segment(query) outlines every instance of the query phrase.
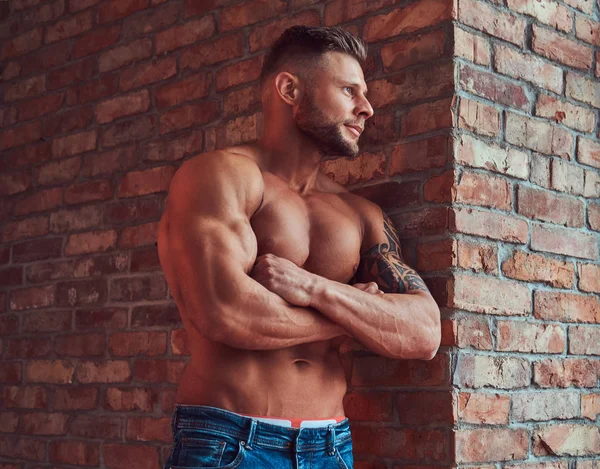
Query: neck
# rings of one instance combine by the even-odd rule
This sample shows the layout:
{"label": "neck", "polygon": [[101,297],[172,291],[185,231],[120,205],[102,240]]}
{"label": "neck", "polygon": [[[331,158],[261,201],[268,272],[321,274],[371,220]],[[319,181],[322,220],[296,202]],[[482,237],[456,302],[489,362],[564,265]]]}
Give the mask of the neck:
{"label": "neck", "polygon": [[294,124],[285,126],[281,123],[278,125],[266,126],[264,134],[259,143],[264,156],[265,169],[287,182],[291,188],[303,194],[314,188],[318,174],[319,164],[323,156],[314,145]]}

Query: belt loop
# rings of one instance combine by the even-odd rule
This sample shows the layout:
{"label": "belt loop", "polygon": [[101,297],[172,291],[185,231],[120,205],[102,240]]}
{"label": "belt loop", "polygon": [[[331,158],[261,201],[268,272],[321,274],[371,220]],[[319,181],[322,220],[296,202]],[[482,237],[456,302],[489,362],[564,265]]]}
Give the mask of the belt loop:
{"label": "belt loop", "polygon": [[329,426],[328,424],[329,447],[329,454],[334,456],[335,452],[334,450],[336,442],[336,437],[335,430],[334,426],[330,424]]}
{"label": "belt loop", "polygon": [[250,428],[247,440],[245,447],[250,450],[252,449],[252,444],[255,434],[257,423],[258,422],[254,419],[251,420]]}

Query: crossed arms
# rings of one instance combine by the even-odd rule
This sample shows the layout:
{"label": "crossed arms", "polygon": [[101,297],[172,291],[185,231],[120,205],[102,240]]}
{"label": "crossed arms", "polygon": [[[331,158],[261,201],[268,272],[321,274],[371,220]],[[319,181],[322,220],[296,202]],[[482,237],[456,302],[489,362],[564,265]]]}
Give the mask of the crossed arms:
{"label": "crossed arms", "polygon": [[372,205],[364,240],[372,247],[362,254],[354,286],[336,282],[306,271],[287,260],[270,254],[257,258],[256,238],[250,225],[250,218],[259,206],[264,188],[261,173],[255,163],[245,156],[220,151],[189,160],[175,176],[171,184],[167,208],[169,222],[166,235],[158,241],[166,244],[169,260],[177,274],[177,288],[174,295],[185,321],[207,339],[238,348],[253,350],[272,350],[349,335],[376,353],[389,357],[431,359],[436,353],[440,338],[439,310],[420,277],[404,263],[400,255],[398,239],[390,222],[377,207]]}

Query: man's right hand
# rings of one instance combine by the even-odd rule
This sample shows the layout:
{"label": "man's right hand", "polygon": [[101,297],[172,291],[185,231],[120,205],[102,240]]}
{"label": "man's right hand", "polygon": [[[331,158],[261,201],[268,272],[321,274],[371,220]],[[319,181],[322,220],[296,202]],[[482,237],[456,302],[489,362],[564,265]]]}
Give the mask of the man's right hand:
{"label": "man's right hand", "polygon": [[375,294],[384,294],[384,292],[379,289],[377,283],[375,282],[370,282],[368,283],[356,283],[352,285],[354,287],[365,292]]}

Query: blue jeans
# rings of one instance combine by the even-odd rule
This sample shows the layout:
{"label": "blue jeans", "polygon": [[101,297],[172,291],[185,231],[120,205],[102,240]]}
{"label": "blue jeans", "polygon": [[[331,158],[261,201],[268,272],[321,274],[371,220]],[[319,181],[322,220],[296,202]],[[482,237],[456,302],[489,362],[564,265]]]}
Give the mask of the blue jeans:
{"label": "blue jeans", "polygon": [[350,429],[348,420],[322,428],[286,428],[259,421],[217,408],[201,406],[177,406],[172,420],[173,438],[173,447],[170,455],[166,462],[165,469],[194,469],[209,468],[232,469],[258,469],[262,468],[283,469],[353,469],[353,459]]}

